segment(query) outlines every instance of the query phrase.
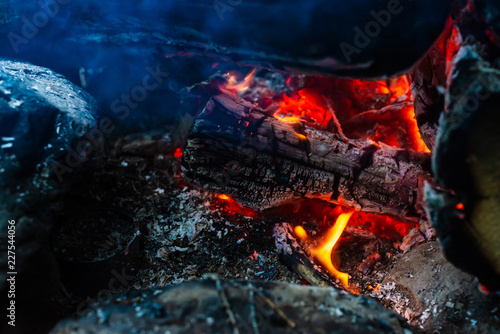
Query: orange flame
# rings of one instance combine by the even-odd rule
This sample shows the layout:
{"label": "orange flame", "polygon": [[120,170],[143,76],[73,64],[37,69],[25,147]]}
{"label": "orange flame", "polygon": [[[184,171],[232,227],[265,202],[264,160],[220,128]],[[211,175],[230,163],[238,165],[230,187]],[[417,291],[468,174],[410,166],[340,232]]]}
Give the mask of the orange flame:
{"label": "orange flame", "polygon": [[306,136],[299,133],[296,133],[297,137],[302,140],[307,140],[307,137]]}
{"label": "orange flame", "polygon": [[427,146],[423,140],[420,133],[415,116],[414,108],[412,107],[407,109],[409,110],[408,111],[406,115],[408,122],[408,126],[411,132],[410,134],[413,134],[414,138],[414,149],[420,152],[429,153],[431,153]]}
{"label": "orange flame", "polygon": [[340,280],[343,286],[347,289],[349,276],[347,273],[343,273],[337,270],[334,266],[331,259],[332,251],[337,242],[342,234],[353,212],[340,214],[336,221],[334,225],[328,232],[325,238],[325,241],[317,247],[312,250],[312,253],[323,266],[334,276]]}
{"label": "orange flame", "polygon": [[379,110],[390,105],[413,102],[410,82],[408,76],[404,75],[399,77],[378,81],[366,81],[355,79],[316,78],[307,86],[292,93],[283,93],[273,99],[277,106],[274,117],[286,123],[304,123],[322,128],[330,128],[335,123],[345,134],[349,138],[364,138],[398,147],[410,148],[422,152],[430,152],[422,139],[417,124],[413,107],[400,107],[400,111],[392,117],[388,115],[372,116],[379,117],[380,123],[373,121],[363,121],[362,117],[359,122],[360,126],[355,127],[348,123],[351,117],[364,112]]}
{"label": "orange flame", "polygon": [[294,229],[295,234],[301,239],[307,239],[308,237],[307,233],[303,227],[299,225],[297,225]]}
{"label": "orange flame", "polygon": [[329,123],[332,117],[328,109],[319,102],[311,95],[302,90],[297,92],[296,96],[290,97],[286,95],[282,95],[282,100],[277,111],[275,112],[274,116],[283,121],[289,123],[294,123],[301,122],[303,117],[306,120],[310,120],[325,127]]}
{"label": "orange flame", "polygon": [[229,196],[225,194],[219,194],[215,196],[220,200],[218,205],[213,205],[212,209],[216,209],[214,208],[217,207],[223,208],[226,213],[234,215],[236,214],[240,214],[246,217],[250,217],[254,218],[258,216],[257,212],[249,208],[243,207],[237,202]]}
{"label": "orange flame", "polygon": [[255,67],[243,80],[244,81],[238,82],[237,76],[230,73],[227,73],[228,79],[227,85],[226,85],[225,89],[229,91],[238,92],[242,92],[247,90],[250,86],[253,81],[255,75],[256,69]]}

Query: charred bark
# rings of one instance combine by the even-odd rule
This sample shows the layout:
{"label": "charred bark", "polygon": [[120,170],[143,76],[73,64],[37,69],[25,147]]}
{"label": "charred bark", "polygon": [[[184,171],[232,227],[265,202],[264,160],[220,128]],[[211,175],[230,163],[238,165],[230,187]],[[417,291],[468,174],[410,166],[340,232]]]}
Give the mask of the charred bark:
{"label": "charred bark", "polygon": [[500,70],[492,65],[485,50],[485,46],[471,38],[469,44],[463,46],[458,54],[450,77],[453,78],[446,97],[446,112],[441,116],[435,151],[433,155],[433,169],[438,183],[443,189],[429,187],[426,193],[429,214],[447,258],[460,268],[477,276],[482,284],[493,290],[500,290],[500,146],[500,133],[498,129],[500,125]]}
{"label": "charred bark", "polygon": [[372,299],[362,296],[349,295],[330,288],[311,287],[273,282],[247,281],[225,281],[213,278],[196,281],[190,281],[174,286],[116,294],[83,311],[82,317],[75,319],[67,319],[59,323],[51,333],[55,334],[111,332],[116,333],[139,332],[198,333],[284,333],[324,333],[329,332],[346,333],[404,333],[415,330],[402,319]]}
{"label": "charred bark", "polygon": [[281,257],[288,267],[289,267],[301,277],[313,286],[328,287],[332,287],[342,290],[341,284],[331,279],[329,275],[321,268],[313,262],[309,256],[305,252],[303,247],[299,245],[293,234],[291,225],[287,223],[283,223],[279,224],[276,224],[273,230],[273,236],[275,239],[276,246]]}
{"label": "charred bark", "polygon": [[229,195],[242,204],[257,210],[261,210],[287,203],[292,200],[303,198],[319,198],[367,212],[391,215],[401,219],[415,221],[423,217],[422,196],[422,183],[429,175],[424,166],[429,158],[428,154],[395,148],[365,140],[342,140],[339,135],[322,131],[296,123],[288,123],[270,115],[235,95],[220,93],[211,99],[200,116],[195,121],[188,138],[183,158],[184,176],[187,180],[212,191]]}
{"label": "charred bark", "polygon": [[452,28],[450,23],[445,32],[429,51],[427,55],[422,58],[420,62],[411,74],[412,83],[411,88],[414,99],[414,104],[415,116],[421,137],[429,149],[432,151],[435,145],[436,134],[437,132],[440,114],[444,111],[444,91],[439,87],[446,87],[447,44],[448,40],[451,35]]}

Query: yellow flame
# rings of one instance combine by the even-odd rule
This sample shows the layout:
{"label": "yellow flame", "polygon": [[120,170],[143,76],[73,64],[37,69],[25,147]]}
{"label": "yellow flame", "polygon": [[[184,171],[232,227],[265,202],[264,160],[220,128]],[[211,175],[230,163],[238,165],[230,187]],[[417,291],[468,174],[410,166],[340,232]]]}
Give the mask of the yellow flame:
{"label": "yellow flame", "polygon": [[348,213],[344,213],[339,215],[334,226],[330,229],[325,237],[325,241],[317,247],[312,250],[312,253],[323,266],[333,275],[340,280],[343,286],[347,289],[349,276],[347,273],[343,273],[337,270],[334,266],[332,262],[331,257],[332,251],[335,245],[342,234],[353,212]]}
{"label": "yellow flame", "polygon": [[225,88],[225,89],[230,90],[235,90],[238,92],[242,92],[248,89],[250,86],[252,82],[255,75],[256,69],[255,67],[244,79],[243,81],[239,82],[237,80],[236,76],[229,73],[228,72],[229,78],[227,84]]}
{"label": "yellow flame", "polygon": [[299,133],[296,133],[297,137],[302,140],[306,140],[308,138],[306,136]]}
{"label": "yellow flame", "polygon": [[287,116],[277,115],[278,119],[286,123],[297,123],[301,122],[301,118],[300,117],[292,116]]}
{"label": "yellow flame", "polygon": [[224,194],[220,194],[219,196],[218,194],[218,198],[224,200],[230,200],[232,199],[228,196]]}

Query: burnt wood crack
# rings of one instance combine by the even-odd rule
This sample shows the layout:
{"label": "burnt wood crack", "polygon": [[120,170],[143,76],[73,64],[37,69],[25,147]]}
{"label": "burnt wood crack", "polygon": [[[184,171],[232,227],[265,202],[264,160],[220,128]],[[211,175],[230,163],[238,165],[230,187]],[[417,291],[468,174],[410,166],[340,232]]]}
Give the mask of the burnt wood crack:
{"label": "burnt wood crack", "polygon": [[183,175],[189,181],[212,191],[229,195],[243,205],[259,210],[275,207],[300,198],[318,198],[367,212],[390,215],[404,220],[417,221],[425,218],[422,199],[423,183],[430,175],[427,169],[429,154],[397,148],[360,139],[345,139],[337,133],[326,132],[296,123],[289,123],[273,116],[235,95],[221,93],[212,97],[199,117],[195,120],[186,144],[183,160]]}

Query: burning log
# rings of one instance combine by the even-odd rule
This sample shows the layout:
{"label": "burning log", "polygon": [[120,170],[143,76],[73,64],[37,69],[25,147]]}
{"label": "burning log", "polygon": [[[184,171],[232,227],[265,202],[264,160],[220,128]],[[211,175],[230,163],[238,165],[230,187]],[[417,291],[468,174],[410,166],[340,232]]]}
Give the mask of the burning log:
{"label": "burning log", "polygon": [[422,189],[423,183],[429,174],[425,166],[430,154],[396,148],[366,140],[342,140],[338,134],[321,131],[301,124],[294,118],[277,119],[235,95],[221,93],[212,97],[199,117],[195,120],[186,144],[183,161],[184,177],[189,181],[212,191],[229,195],[242,204],[257,210],[261,210],[280,205],[299,198],[318,198],[367,212],[391,215],[407,221],[417,221],[424,217]]}
{"label": "burning log", "polygon": [[316,265],[304,251],[303,247],[299,245],[293,234],[291,225],[287,223],[276,224],[273,230],[273,235],[275,239],[276,246],[279,252],[281,257],[286,264],[301,277],[313,286],[328,287],[332,286],[337,288],[342,289],[338,283],[330,279],[329,275]]}
{"label": "burning log", "polygon": [[433,46],[411,74],[412,82],[411,88],[414,99],[414,105],[415,115],[420,134],[426,145],[432,151],[435,145],[436,136],[440,115],[444,110],[444,93],[442,88],[446,87],[447,64],[458,50],[457,40],[458,36],[457,30],[452,27],[450,19],[450,23],[441,37]]}

